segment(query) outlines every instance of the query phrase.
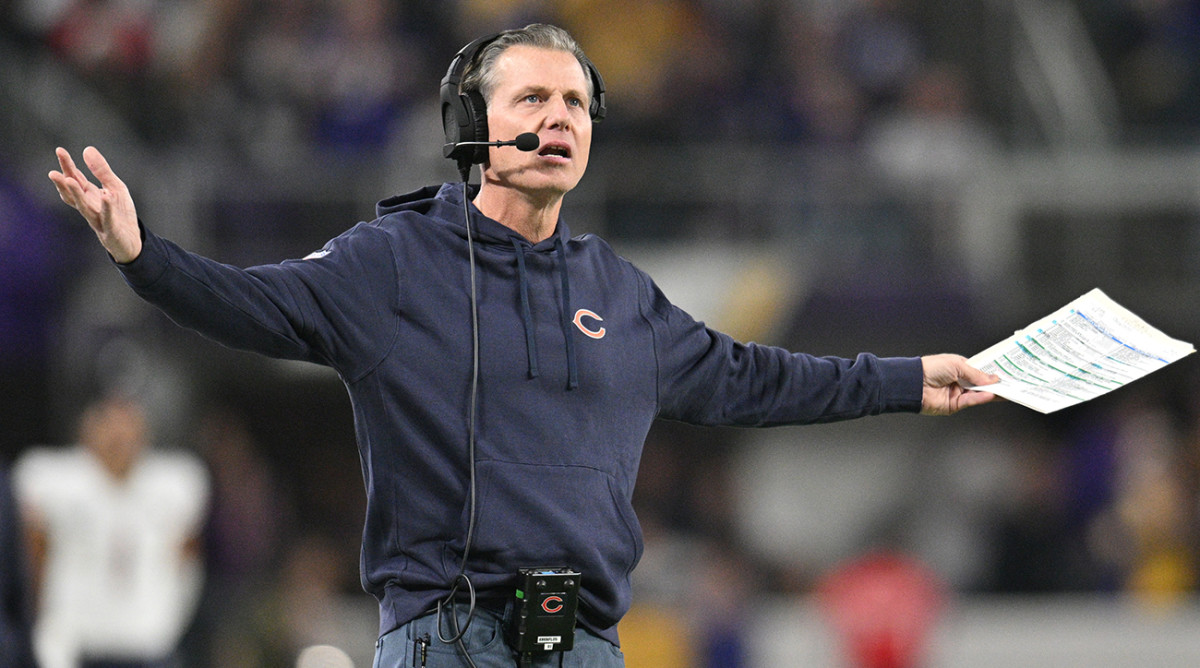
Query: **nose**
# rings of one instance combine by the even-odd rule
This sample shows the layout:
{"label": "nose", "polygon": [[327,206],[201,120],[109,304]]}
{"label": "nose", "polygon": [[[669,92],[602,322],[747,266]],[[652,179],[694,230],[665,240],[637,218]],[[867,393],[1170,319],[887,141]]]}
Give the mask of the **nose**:
{"label": "nose", "polygon": [[557,129],[566,130],[570,128],[570,111],[568,103],[562,95],[555,95],[547,101],[546,110],[546,123],[550,128]]}

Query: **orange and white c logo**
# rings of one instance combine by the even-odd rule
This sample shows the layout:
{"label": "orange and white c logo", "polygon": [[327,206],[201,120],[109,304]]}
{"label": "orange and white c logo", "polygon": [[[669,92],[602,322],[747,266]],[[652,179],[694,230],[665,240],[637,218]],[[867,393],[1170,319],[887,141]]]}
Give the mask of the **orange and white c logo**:
{"label": "orange and white c logo", "polygon": [[591,330],[582,323],[582,319],[586,317],[602,323],[604,319],[589,309],[579,309],[574,316],[573,322],[578,329],[588,336],[594,339],[600,339],[604,337],[606,333],[606,329],[602,326],[595,330]]}
{"label": "orange and white c logo", "polygon": [[562,598],[556,595],[546,596],[541,605],[542,609],[547,613],[554,614],[562,611],[564,607]]}

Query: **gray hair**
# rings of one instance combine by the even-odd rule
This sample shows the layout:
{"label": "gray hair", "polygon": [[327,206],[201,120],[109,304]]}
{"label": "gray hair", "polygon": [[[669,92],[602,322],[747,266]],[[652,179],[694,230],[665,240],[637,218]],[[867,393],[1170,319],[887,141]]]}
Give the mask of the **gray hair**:
{"label": "gray hair", "polygon": [[484,47],[476,57],[474,63],[468,66],[460,85],[461,92],[473,90],[479,91],[485,101],[489,101],[496,86],[495,64],[500,55],[511,46],[522,45],[571,53],[580,64],[587,82],[587,90],[590,100],[595,94],[593,81],[589,71],[588,60],[578,42],[564,29],[548,24],[530,24],[523,28],[503,32],[495,39]]}

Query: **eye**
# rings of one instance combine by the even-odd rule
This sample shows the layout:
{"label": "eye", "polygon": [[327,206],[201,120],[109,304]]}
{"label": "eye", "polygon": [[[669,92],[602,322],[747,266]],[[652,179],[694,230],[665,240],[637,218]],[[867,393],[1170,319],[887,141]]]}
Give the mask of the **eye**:
{"label": "eye", "polygon": [[583,101],[579,98],[573,97],[568,99],[568,104],[574,107],[580,107],[584,106]]}
{"label": "eye", "polygon": [[529,94],[524,97],[524,101],[532,104],[536,103],[540,101],[540,97],[536,94]]}

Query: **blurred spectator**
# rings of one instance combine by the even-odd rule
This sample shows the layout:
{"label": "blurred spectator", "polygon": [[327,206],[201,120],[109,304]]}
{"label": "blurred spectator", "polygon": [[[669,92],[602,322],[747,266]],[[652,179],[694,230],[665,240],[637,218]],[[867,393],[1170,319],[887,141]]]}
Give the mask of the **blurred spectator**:
{"label": "blurred spectator", "polygon": [[661,526],[651,514],[641,521],[647,545],[644,556],[634,574],[636,596],[633,608],[621,622],[622,648],[629,666],[654,666],[658,668],[737,668],[748,665],[746,622],[751,608],[764,592],[763,578],[747,555],[707,538]]}
{"label": "blurred spectator", "polygon": [[[377,610],[372,601],[363,598],[354,590],[356,579],[352,570],[345,567],[352,562],[335,542],[319,535],[307,535],[293,544],[285,561],[276,589],[279,617],[283,624],[283,637],[293,657],[306,647],[317,645],[331,645],[361,653],[363,648],[372,648],[372,640],[377,634]],[[371,661],[372,652],[367,652],[365,657],[357,657],[356,663],[365,665]]]}
{"label": "blurred spectator", "polygon": [[0,163],[0,252],[6,259],[0,265],[0,369],[9,365],[26,365],[44,358],[55,307],[61,300],[59,293],[72,247],[70,239],[59,224],[31,194],[8,174],[8,165]]}
{"label": "blurred spectator", "polygon": [[756,136],[757,130],[752,121],[762,100],[756,99],[749,61],[752,55],[749,50],[736,48],[737,41],[747,36],[736,32],[737,22],[721,22],[712,13],[696,11],[689,19],[689,27],[686,39],[668,61],[660,96],[670,100],[665,126],[656,140],[709,140],[716,137],[745,138]]}
{"label": "blurred spectator", "polygon": [[703,431],[691,426],[663,422],[654,427],[644,449],[634,499],[646,546],[642,561],[634,572],[635,606],[621,622],[621,636],[628,666],[686,666],[694,668],[737,668],[748,664],[744,628],[748,603],[761,589],[764,578],[748,554],[736,547],[729,472],[729,449],[730,431]]}
{"label": "blurred spectator", "polygon": [[923,663],[931,635],[939,619],[947,597],[947,587],[940,577],[919,561],[903,554],[884,550],[854,558],[827,573],[818,584],[818,596],[823,612],[840,637],[851,666],[855,668],[915,668]]}
{"label": "blurred spectator", "polygon": [[[642,559],[632,575],[636,594],[631,610],[620,622],[620,638],[628,666],[652,666],[664,668],[694,668],[699,665],[701,651],[688,616],[696,582],[697,556],[703,554],[702,541],[692,536],[663,526],[653,511],[644,513],[639,509],[638,514],[645,538],[645,548]],[[648,477],[639,471],[639,485]]]}
{"label": "blurred spectator", "polygon": [[388,147],[411,99],[430,99],[437,89],[428,82],[424,55],[425,38],[407,30],[394,5],[380,0],[268,0],[260,10],[241,47],[237,74],[259,119],[253,124],[255,145],[274,155],[310,146],[333,149],[345,157]]}
{"label": "blurred spectator", "polygon": [[244,87],[250,104],[244,109],[252,119],[238,119],[244,124],[253,119],[247,138],[254,142],[254,152],[271,150],[266,160],[287,159],[305,139],[304,114],[309,107],[313,79],[315,75],[311,51],[323,17],[315,0],[265,0],[253,16],[252,27],[241,43],[236,67],[239,83]]}
{"label": "blurred spectator", "polygon": [[701,658],[695,665],[705,668],[745,668],[749,666],[748,635],[746,625],[755,598],[752,594],[758,575],[748,564],[745,555],[721,547],[715,543],[710,543],[692,557],[697,562],[694,570],[695,580],[692,592],[693,599],[687,607],[691,614],[692,637],[696,638]]}
{"label": "blurred spectator", "polygon": [[201,416],[196,431],[197,450],[209,465],[212,481],[211,511],[205,533],[206,589],[198,616],[193,653],[207,657],[212,665],[227,668],[252,664],[249,659],[260,642],[246,633],[258,611],[258,602],[268,591],[271,571],[282,557],[282,547],[295,522],[294,514],[273,470],[240,416],[226,409],[211,409]]}
{"label": "blurred spectator", "polygon": [[352,571],[345,564],[352,563],[333,541],[321,534],[307,533],[288,545],[275,575],[267,582],[268,588],[257,600],[251,614],[236,618],[237,624],[231,624],[214,649],[213,665],[222,668],[272,668],[294,664],[307,647],[330,646],[341,649],[348,648],[350,657],[357,666],[371,665],[374,639],[378,629],[377,607],[371,599],[362,597],[356,586]]}
{"label": "blurred spectator", "polygon": [[886,109],[897,101],[919,70],[925,58],[923,41],[916,23],[906,11],[905,3],[900,0],[855,0],[839,19],[832,55],[835,61],[859,90],[863,92],[871,109]]}
{"label": "blurred spectator", "polygon": [[48,371],[55,359],[50,350],[56,319],[64,303],[62,290],[67,281],[67,267],[76,270],[72,262],[75,238],[70,236],[56,218],[47,212],[42,202],[11,176],[13,166],[0,157],[0,255],[5,258],[0,264],[0,401],[5,407],[4,431],[0,433],[0,449],[11,453],[31,442],[41,439],[50,410]]}
{"label": "blurred spectator", "polygon": [[951,63],[924,63],[906,84],[895,105],[878,112],[867,125],[863,137],[863,149],[879,171],[885,196],[894,208],[889,218],[903,220],[905,224],[874,231],[876,235],[895,234],[888,245],[897,251],[906,250],[917,263],[928,266],[936,262],[936,258],[957,257],[961,193],[990,168],[999,150],[998,143],[973,110],[966,72]]}
{"label": "blurred spectator", "polygon": [[283,539],[295,520],[273,471],[241,418],[226,410],[214,410],[203,416],[198,429],[198,451],[209,464],[212,480],[212,501],[206,540],[209,578],[224,581],[232,590],[244,587],[264,576],[277,558]]}
{"label": "blurred spectator", "polygon": [[347,153],[384,149],[394,133],[394,124],[401,120],[409,102],[429,88],[427,79],[423,78],[422,41],[418,35],[397,30],[391,3],[381,0],[333,0],[330,26],[321,37],[312,56],[315,61],[316,77],[312,84],[317,96],[315,115],[315,136],[318,144]]}
{"label": "blurred spectator", "polygon": [[32,568],[39,600],[33,641],[42,668],[105,666],[117,662],[128,667],[166,666],[192,617],[202,578],[199,537],[208,499],[208,480],[201,463],[190,454],[152,450],[143,407],[131,398],[112,393],[88,406],[79,424],[79,445],[67,448],[35,448],[22,455],[15,470],[16,489],[33,555]]}
{"label": "blurred spectator", "polygon": [[1001,593],[1042,594],[1086,589],[1089,585],[1085,572],[1090,572],[1080,534],[1071,520],[1067,461],[1060,443],[1047,438],[1028,435],[1014,442],[1019,462],[1013,469],[1017,478],[1008,506],[996,519],[993,531],[994,555],[989,562],[987,588]]}
{"label": "blurred spectator", "polygon": [[1078,3],[1115,87],[1124,121],[1138,139],[1161,138],[1178,141],[1180,128],[1189,126],[1194,132],[1200,122],[1200,4],[1192,0],[1111,0],[1099,3]]}
{"label": "blurred spectator", "polygon": [[931,195],[936,199],[948,199],[979,173],[999,148],[988,130],[972,112],[966,73],[950,63],[930,63],[921,68],[905,88],[895,109],[883,114],[873,123],[867,137],[867,148],[886,176],[899,188],[917,194]]}
{"label": "blurred spectator", "polygon": [[175,129],[164,97],[155,80],[158,54],[157,13],[164,0],[25,0],[22,10],[25,28],[42,41],[49,50],[83,77],[147,139],[156,139]]}
{"label": "blurred spectator", "polygon": [[462,0],[458,0],[454,19],[454,43],[461,45],[475,36],[538,22],[545,22],[555,24],[562,22],[557,7],[562,0]]}
{"label": "blurred spectator", "polygon": [[156,30],[156,65],[176,86],[173,94],[197,97],[211,95],[214,87],[231,76],[232,61],[237,55],[238,38],[251,16],[251,9],[256,0],[177,0],[173,2],[160,1]]}
{"label": "blurred spectator", "polygon": [[819,16],[800,11],[793,11],[782,18],[777,27],[781,48],[777,63],[780,95],[770,103],[775,115],[775,134],[782,140],[822,145],[852,142],[859,134],[866,115],[867,100],[832,57],[838,25]]}
{"label": "blurred spectator", "polygon": [[1093,520],[1092,538],[1123,574],[1122,586],[1144,603],[1156,606],[1179,603],[1187,593],[1195,591],[1197,583],[1197,555],[1195,541],[1194,512],[1187,500],[1181,442],[1171,416],[1151,396],[1127,395],[1118,413],[1120,418],[1113,440],[1116,467],[1112,481],[1114,493],[1109,506]]}
{"label": "blurred spectator", "polygon": [[680,620],[682,611],[663,605],[653,597],[639,596],[621,622],[620,630],[626,665],[630,667],[677,668],[697,668],[696,652],[686,626]]}
{"label": "blurred spectator", "polygon": [[684,59],[692,54],[691,45],[698,40],[704,44],[700,10],[691,3],[683,0],[560,0],[557,4],[562,23],[594,57],[594,63],[602,74],[614,108],[619,108],[621,113],[608,115],[614,123],[629,124],[624,129],[627,134],[659,140],[676,136],[674,123],[693,113],[686,100],[681,100],[672,75],[674,70],[690,67],[707,67],[708,64],[689,63]]}
{"label": "blurred spectator", "polygon": [[138,76],[146,71],[153,59],[154,32],[153,11],[156,0],[78,0],[62,6],[62,10],[47,27],[46,39],[49,45],[58,55],[84,73],[99,74],[121,78]]}
{"label": "blurred spectator", "polygon": [[22,539],[22,532],[7,470],[0,466],[0,668],[30,668],[34,666],[31,642],[32,602],[29,592],[25,545]]}

